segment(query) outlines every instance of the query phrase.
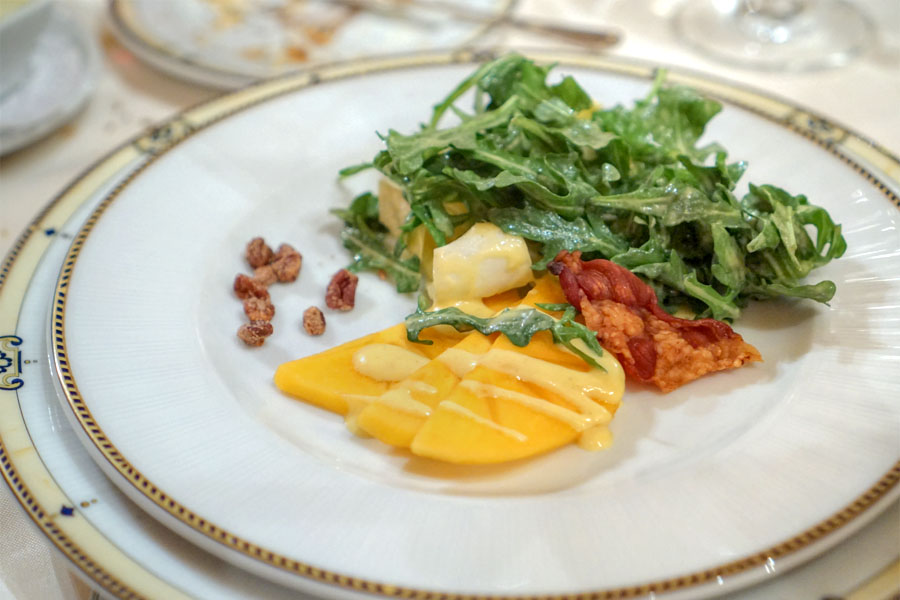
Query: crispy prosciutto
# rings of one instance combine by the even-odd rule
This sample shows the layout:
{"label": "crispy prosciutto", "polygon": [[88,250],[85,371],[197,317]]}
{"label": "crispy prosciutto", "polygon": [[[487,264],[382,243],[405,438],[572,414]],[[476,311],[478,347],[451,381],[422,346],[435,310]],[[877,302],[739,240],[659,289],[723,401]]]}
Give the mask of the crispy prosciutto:
{"label": "crispy prosciutto", "polygon": [[667,392],[710,372],[740,367],[746,363],[762,360],[760,354],[726,323],[713,319],[686,320],[672,316],[659,307],[654,290],[626,268],[607,260],[581,261],[580,252],[569,253],[563,250],[547,268],[557,275],[568,301],[582,312],[587,326],[597,332],[601,345],[615,354],[629,377],[642,382],[651,383]]}

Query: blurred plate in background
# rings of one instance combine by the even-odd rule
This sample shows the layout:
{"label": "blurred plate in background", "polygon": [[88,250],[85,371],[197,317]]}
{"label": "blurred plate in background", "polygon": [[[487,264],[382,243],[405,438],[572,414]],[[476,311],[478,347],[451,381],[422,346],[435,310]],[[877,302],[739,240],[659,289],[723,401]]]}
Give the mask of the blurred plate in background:
{"label": "blurred plate in background", "polygon": [[[369,56],[454,48],[468,43],[487,29],[488,25],[452,20],[441,10],[428,9],[428,0],[412,2],[372,0],[371,5],[387,7],[379,10],[363,10],[344,3],[324,0],[267,0],[261,3],[242,0],[110,0],[110,20],[113,30],[122,43],[144,61],[176,77],[218,88],[235,88],[256,80],[280,75],[319,63]],[[457,8],[501,16],[511,9],[516,0],[457,0]]]}

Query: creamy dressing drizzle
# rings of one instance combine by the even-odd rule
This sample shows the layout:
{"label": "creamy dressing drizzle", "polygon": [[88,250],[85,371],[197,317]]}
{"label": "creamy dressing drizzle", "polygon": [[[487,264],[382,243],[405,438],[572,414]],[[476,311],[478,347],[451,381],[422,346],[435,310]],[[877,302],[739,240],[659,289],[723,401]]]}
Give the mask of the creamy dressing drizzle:
{"label": "creamy dressing drizzle", "polygon": [[364,346],[355,352],[352,359],[353,368],[359,373],[379,381],[401,381],[429,362],[429,359],[405,348],[390,344],[374,343]]}
{"label": "creamy dressing drizzle", "polygon": [[527,436],[518,431],[500,425],[489,419],[483,417],[463,406],[451,401],[444,400],[440,402],[439,406],[463,416],[478,423],[495,430],[502,434],[522,442],[527,441]]}
{"label": "creamy dressing drizzle", "polygon": [[595,401],[595,398],[607,402],[618,403],[617,393],[612,388],[609,374],[596,368],[586,372],[575,370],[517,352],[499,349],[492,349],[484,355],[476,355],[478,364],[540,386],[558,394],[578,408],[583,414],[594,415],[598,413],[609,416],[609,412]]}
{"label": "creamy dressing drizzle", "polygon": [[[606,372],[595,368],[585,372],[559,365],[518,352],[494,348],[483,354],[477,354],[456,348],[448,348],[436,358],[462,380],[459,385],[478,396],[498,398],[515,402],[566,424],[579,434],[578,445],[587,450],[599,450],[611,446],[612,436],[606,425],[612,420],[612,413],[599,402],[618,405],[623,386],[621,367],[610,355],[597,356],[581,343],[579,349],[589,354],[606,368]],[[348,402],[347,427],[354,433],[364,435],[356,423],[357,416],[366,406],[374,401],[407,414],[424,417],[432,415],[432,408],[413,397],[412,391],[430,394],[437,393],[437,389],[426,382],[407,378],[428,362],[427,358],[399,346],[376,343],[361,348],[353,355],[353,366],[356,371],[379,381],[403,382],[379,396],[344,394],[344,399]],[[543,398],[478,381],[463,379],[478,365],[535,385],[559,396],[572,406],[574,411]],[[528,439],[523,433],[498,424],[453,401],[442,400],[440,406],[522,442]],[[556,346],[567,352],[567,348]]]}
{"label": "creamy dressing drizzle", "polygon": [[402,387],[398,387],[389,390],[376,399],[378,403],[395,409],[400,411],[419,416],[426,417],[431,414],[431,408],[427,405],[416,400],[412,395],[410,389]]}
{"label": "creamy dressing drizzle", "polygon": [[598,410],[598,416],[588,415],[573,411],[538,397],[507,389],[502,387],[471,380],[464,380],[459,384],[464,388],[472,392],[477,396],[499,398],[513,401],[565,423],[578,432],[583,432],[592,427],[599,425],[604,425],[610,421],[612,416],[606,409],[601,406],[602,412]]}
{"label": "creamy dressing drizzle", "polygon": [[613,435],[607,426],[603,425],[597,425],[582,432],[578,439],[578,445],[583,449],[590,451],[596,451],[608,448],[613,444]]}
{"label": "creamy dressing drizzle", "polygon": [[428,394],[435,394],[439,391],[435,387],[423,381],[412,379],[403,381],[399,386],[410,390]]}
{"label": "creamy dressing drizzle", "polygon": [[461,379],[478,365],[480,356],[466,351],[455,348],[448,348],[436,358],[450,369],[457,377]]}
{"label": "creamy dressing drizzle", "polygon": [[453,307],[457,308],[466,313],[474,316],[484,318],[494,316],[497,312],[489,307],[480,299],[466,299],[447,304],[434,304],[427,310],[432,311]]}
{"label": "creamy dressing drizzle", "polygon": [[429,361],[424,357],[404,348],[390,344],[374,343],[361,348],[353,355],[352,362],[355,371],[378,381],[393,382],[404,380],[397,387],[390,389],[380,396],[373,396],[346,394],[342,396],[349,407],[344,421],[350,431],[358,435],[366,435],[358,425],[358,415],[367,406],[374,401],[399,411],[418,416],[426,417],[431,414],[431,407],[416,400],[412,395],[413,391],[428,394],[437,394],[437,389],[425,382],[407,378]]}
{"label": "creamy dressing drizzle", "polygon": [[[617,364],[604,357],[594,356],[608,371],[595,369],[585,372],[572,369],[517,352],[494,348],[481,356],[451,347],[437,358],[461,379],[478,365],[512,376],[519,380],[534,384],[556,394],[577,409],[569,409],[542,398],[478,381],[464,380],[459,385],[479,396],[500,398],[513,401],[567,424],[579,434],[579,447],[590,450],[597,450],[610,446],[612,438],[606,426],[612,419],[612,413],[599,402],[618,405],[621,392],[621,373],[615,368]],[[441,405],[448,407],[456,403],[445,401]]]}
{"label": "creamy dressing drizzle", "polygon": [[343,394],[342,398],[346,401],[348,408],[345,418],[345,426],[353,433],[361,437],[369,437],[368,434],[359,427],[357,421],[359,413],[372,402],[378,398],[374,396],[355,394]]}

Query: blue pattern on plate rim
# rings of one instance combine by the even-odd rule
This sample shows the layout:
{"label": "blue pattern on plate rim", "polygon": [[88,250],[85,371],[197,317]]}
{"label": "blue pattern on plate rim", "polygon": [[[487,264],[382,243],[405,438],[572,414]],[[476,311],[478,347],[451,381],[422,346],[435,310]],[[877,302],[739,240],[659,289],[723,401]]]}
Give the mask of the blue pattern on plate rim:
{"label": "blue pattern on plate rim", "polygon": [[22,369],[22,360],[19,347],[23,341],[20,337],[13,335],[7,335],[5,336],[0,336],[0,390],[16,390],[24,385],[24,380],[20,377]]}

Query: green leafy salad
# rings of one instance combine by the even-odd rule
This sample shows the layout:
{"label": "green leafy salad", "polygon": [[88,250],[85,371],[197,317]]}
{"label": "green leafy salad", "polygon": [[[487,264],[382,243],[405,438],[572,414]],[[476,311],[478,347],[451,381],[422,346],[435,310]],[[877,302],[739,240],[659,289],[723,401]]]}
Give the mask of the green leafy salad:
{"label": "green leafy salad", "polygon": [[[663,72],[646,95],[631,107],[598,108],[572,76],[548,84],[551,66],[541,66],[513,53],[481,66],[435,106],[430,120],[414,133],[389,132],[383,139],[386,147],[371,162],[342,170],[342,177],[374,168],[401,189],[409,210],[397,236],[379,219],[379,198],[370,192],[357,197],[347,209],[335,211],[346,223],[341,238],[354,257],[351,269],[385,272],[401,292],[425,291],[422,260],[408,249],[411,232],[424,226],[436,246],[443,246],[476,222],[486,221],[529,241],[536,270],[544,269],[560,250],[581,251],[584,259],[606,258],[628,268],[654,287],[661,305],[669,311],[689,307],[695,315],[734,320],[749,300],[789,296],[828,302],[836,292],[833,281],[804,284],[803,279],[814,269],[842,255],[847,247],[840,229],[825,210],[776,186],[749,184],[749,191],[739,199],[734,190],[747,164],[729,161],[725,150],[716,143],[697,146],[707,124],[723,107],[686,87],[665,85]],[[474,92],[474,103],[468,111],[455,106],[466,93]],[[442,127],[445,117],[455,123]]]}

